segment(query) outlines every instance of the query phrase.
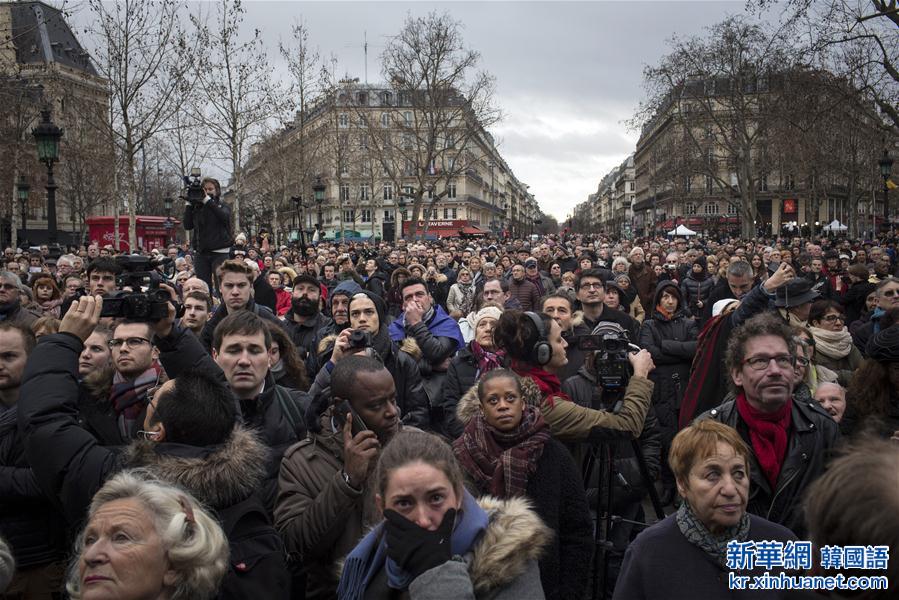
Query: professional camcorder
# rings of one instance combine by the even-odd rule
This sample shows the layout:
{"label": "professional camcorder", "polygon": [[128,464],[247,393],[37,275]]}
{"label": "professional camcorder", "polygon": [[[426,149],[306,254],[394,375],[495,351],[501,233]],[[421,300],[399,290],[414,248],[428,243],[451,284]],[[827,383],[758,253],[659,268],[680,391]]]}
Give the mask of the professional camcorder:
{"label": "professional camcorder", "polygon": [[591,335],[582,335],[577,337],[577,344],[579,348],[585,351],[594,353],[593,367],[597,377],[597,381],[605,391],[614,392],[625,389],[628,383],[633,370],[627,355],[632,352],[637,352],[641,349],[630,342],[627,332],[617,323],[607,322],[601,322],[596,327]]}
{"label": "professional camcorder", "polygon": [[[101,317],[125,318],[130,320],[157,321],[168,316],[168,306],[172,301],[170,295],[159,287],[164,281],[163,272],[172,277],[174,270],[174,263],[169,257],[154,259],[138,255],[116,256],[116,261],[124,270],[117,276],[117,287],[122,288],[130,288],[132,291],[119,291],[103,299]],[[176,305],[176,312],[180,312],[180,308]],[[162,266],[163,274],[157,269]]]}
{"label": "professional camcorder", "polygon": [[183,177],[185,188],[185,194],[181,197],[196,208],[202,206],[205,195],[202,183],[201,173],[199,168],[192,168],[190,175]]}

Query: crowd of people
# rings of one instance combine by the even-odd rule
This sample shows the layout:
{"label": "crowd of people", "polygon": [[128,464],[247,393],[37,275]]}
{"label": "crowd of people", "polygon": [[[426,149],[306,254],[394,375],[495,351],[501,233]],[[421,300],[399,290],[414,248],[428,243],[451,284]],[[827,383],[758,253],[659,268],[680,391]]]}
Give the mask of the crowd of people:
{"label": "crowd of people", "polygon": [[[899,286],[895,243],[841,239],[615,239],[602,235],[552,235],[541,238],[318,243],[275,247],[268,239],[214,234],[195,229],[195,243],[151,250],[149,284],[163,293],[160,318],[103,315],[113,299],[142,292],[119,251],[93,243],[54,257],[48,247],[5,251],[0,287],[0,586],[4,598],[413,598],[730,598],[725,553],[729,541],[813,540],[815,544],[899,545],[897,520],[876,516],[899,506]],[[192,225],[228,217],[212,185],[206,203],[193,207]],[[618,515],[604,540],[596,532],[604,513]],[[611,490],[596,465],[607,458],[614,476]],[[896,597],[899,571],[893,562],[889,589],[881,597]],[[660,521],[648,508],[652,497],[666,510]]]}

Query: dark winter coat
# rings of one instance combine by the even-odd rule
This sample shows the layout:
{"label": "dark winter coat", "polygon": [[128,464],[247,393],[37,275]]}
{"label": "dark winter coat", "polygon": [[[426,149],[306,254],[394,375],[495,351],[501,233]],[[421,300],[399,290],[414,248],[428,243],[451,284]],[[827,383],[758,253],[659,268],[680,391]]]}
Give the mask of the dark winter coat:
{"label": "dark winter coat", "polygon": [[122,469],[142,467],[166,481],[183,487],[216,512],[225,526],[231,549],[231,567],[223,582],[219,598],[237,598],[257,597],[264,585],[266,598],[290,598],[289,578],[283,549],[255,493],[265,476],[264,467],[268,451],[251,432],[237,426],[230,439],[221,446],[202,448],[181,444],[135,441],[123,451],[102,446],[76,422],[78,393],[77,362],[83,344],[73,336],[64,333],[45,336],[34,350],[24,376],[18,424],[25,437],[25,453],[43,493],[59,503],[70,526],[82,522],[93,496],[103,483]]}
{"label": "dark winter coat", "polygon": [[[640,533],[627,550],[612,600],[663,600],[675,599],[732,600],[755,599],[777,600],[790,597],[789,592],[754,591],[731,591],[728,586],[729,572],[716,563],[700,548],[687,540],[677,525],[676,515],[672,514]],[[788,529],[751,514],[748,540],[759,542],[769,540],[784,542],[797,539]],[[765,571],[759,568],[754,571],[739,571],[738,575],[762,575]]]}
{"label": "dark winter coat", "polygon": [[[225,304],[220,304],[212,314],[201,332],[200,339],[207,352],[211,352],[213,346],[214,332],[216,327],[224,318],[228,316],[229,312]],[[258,304],[251,298],[246,309],[252,311],[263,319],[276,323],[283,328],[284,324],[273,312],[266,307]]]}
{"label": "dark winter coat", "polygon": [[[783,462],[776,485],[772,488],[753,454],[749,470],[751,482],[748,512],[785,526],[801,537],[805,532],[804,516],[802,508],[804,495],[810,484],[822,474],[840,439],[840,435],[836,422],[813,400],[801,402],[794,399],[792,405],[790,437],[786,456]],[[710,418],[735,428],[751,450],[752,445],[748,427],[738,413],[735,400],[731,398],[719,406],[698,417],[698,419]]]}
{"label": "dark winter coat", "polygon": [[528,311],[536,310],[539,305],[540,295],[536,285],[526,279],[517,282],[514,278],[509,278],[509,288],[511,297],[516,298],[519,302],[521,306],[521,310]]}
{"label": "dark winter coat", "polygon": [[[653,310],[652,318],[645,320],[640,332],[638,345],[650,352],[655,366],[650,378],[656,383],[653,403],[667,447],[677,431],[678,423],[678,412],[689,377],[691,363],[697,347],[698,330],[696,321],[687,317],[682,299],[678,302],[678,308],[670,320],[657,310]],[[681,298],[680,290],[672,282],[663,282],[658,285],[652,306],[658,305],[663,292],[667,290]]]}
{"label": "dark winter coat", "polygon": [[875,285],[867,281],[859,281],[849,285],[842,296],[836,299],[845,307],[847,323],[851,323],[860,318],[866,311],[866,298],[875,289]]}
{"label": "dark winter coat", "polygon": [[830,279],[826,273],[822,272],[817,275],[811,272],[805,273],[805,278],[812,282],[812,290],[817,291],[821,299],[832,299],[834,295],[834,292],[831,286]]}
{"label": "dark winter coat", "polygon": [[637,269],[636,264],[631,264],[628,273],[632,286],[636,289],[641,302],[644,308],[649,312],[656,304],[652,304],[654,291],[658,283],[656,275],[654,271],[645,261],[641,269]]}
{"label": "dark winter coat", "polygon": [[[707,274],[703,280],[695,279],[695,275],[691,271],[682,281],[680,285],[680,290],[683,297],[684,307],[688,314],[704,321],[703,314],[704,316],[706,305],[711,306],[709,299],[715,286],[714,282],[710,274]],[[704,306],[700,307],[696,304],[701,301]],[[655,306],[647,308],[654,310]],[[711,315],[710,308],[707,314]]]}
{"label": "dark winter coat", "polygon": [[374,293],[381,298],[385,298],[386,294],[386,278],[385,274],[379,271],[377,271],[370,276],[369,276],[362,287],[366,290]]}
{"label": "dark winter coat", "polygon": [[253,298],[256,304],[268,308],[273,314],[277,315],[277,297],[274,290],[269,283],[267,279],[267,271],[262,273],[255,279],[253,284],[254,294]]}
{"label": "dark winter coat", "polygon": [[[544,447],[535,472],[529,477],[525,495],[533,504],[533,508],[545,525],[555,532],[552,542],[547,547],[539,563],[541,580],[545,597],[562,600],[582,598],[586,592],[592,556],[592,525],[581,475],[570,453],[557,439],[551,437]],[[481,410],[476,389],[471,389],[460,401],[456,411],[460,421],[466,424]],[[476,490],[475,496],[488,494],[490,490],[478,489],[473,483],[469,485]]]}
{"label": "dark winter coat", "polygon": [[201,252],[209,252],[231,247],[233,242],[231,231],[231,208],[220,200],[216,199],[208,202],[200,207],[195,208],[190,202],[186,206],[183,221],[183,226],[186,231],[194,231],[192,238],[195,249]]}
{"label": "dark winter coat", "polygon": [[327,328],[333,322],[331,318],[320,312],[313,319],[309,319],[303,323],[300,323],[295,320],[293,310],[291,310],[286,313],[283,323],[284,328],[292,342],[297,347],[301,359],[306,360],[308,355],[314,355],[323,336],[323,329]]}
{"label": "dark winter coat", "polygon": [[451,362],[447,373],[442,400],[440,407],[443,413],[443,425],[444,433],[453,439],[458,438],[464,430],[464,425],[456,416],[456,408],[463,395],[476,383],[478,367],[469,345],[458,352]]}

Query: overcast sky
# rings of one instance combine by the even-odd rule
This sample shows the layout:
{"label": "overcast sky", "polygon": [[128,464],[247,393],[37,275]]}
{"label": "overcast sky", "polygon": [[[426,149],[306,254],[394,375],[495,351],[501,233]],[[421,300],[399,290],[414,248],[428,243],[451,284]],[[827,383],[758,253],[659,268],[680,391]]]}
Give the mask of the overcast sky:
{"label": "overcast sky", "polygon": [[[433,10],[446,11],[464,25],[463,34],[468,46],[482,53],[482,68],[497,77],[497,101],[506,118],[493,130],[501,152],[519,179],[530,186],[543,211],[562,219],[594,190],[601,178],[635,149],[636,135],[625,124],[642,98],[641,74],[645,64],[655,64],[665,52],[666,42],[672,35],[700,34],[705,27],[744,10],[745,0],[711,1],[659,0],[655,1],[533,2],[346,2],[246,1],[246,26],[260,29],[267,43],[272,63],[280,66],[279,41],[289,41],[291,24],[301,20],[309,27],[311,43],[323,57],[337,56],[337,73],[365,79],[364,34],[369,41],[368,82],[379,82],[379,57],[386,39],[400,31],[407,14],[424,15]],[[87,13],[75,10],[75,20],[83,23]]]}

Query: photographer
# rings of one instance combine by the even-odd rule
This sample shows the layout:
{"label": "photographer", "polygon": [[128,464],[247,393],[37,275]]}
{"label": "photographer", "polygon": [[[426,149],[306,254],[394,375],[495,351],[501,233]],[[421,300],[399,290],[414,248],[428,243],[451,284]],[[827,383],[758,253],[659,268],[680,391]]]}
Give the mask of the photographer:
{"label": "photographer", "polygon": [[214,288],[213,279],[217,268],[228,258],[232,243],[231,224],[231,209],[220,200],[221,191],[219,182],[215,179],[206,177],[201,181],[202,195],[199,199],[192,198],[194,183],[189,187],[183,222],[183,226],[186,231],[195,231],[193,238],[196,255],[194,261],[196,275]]}

